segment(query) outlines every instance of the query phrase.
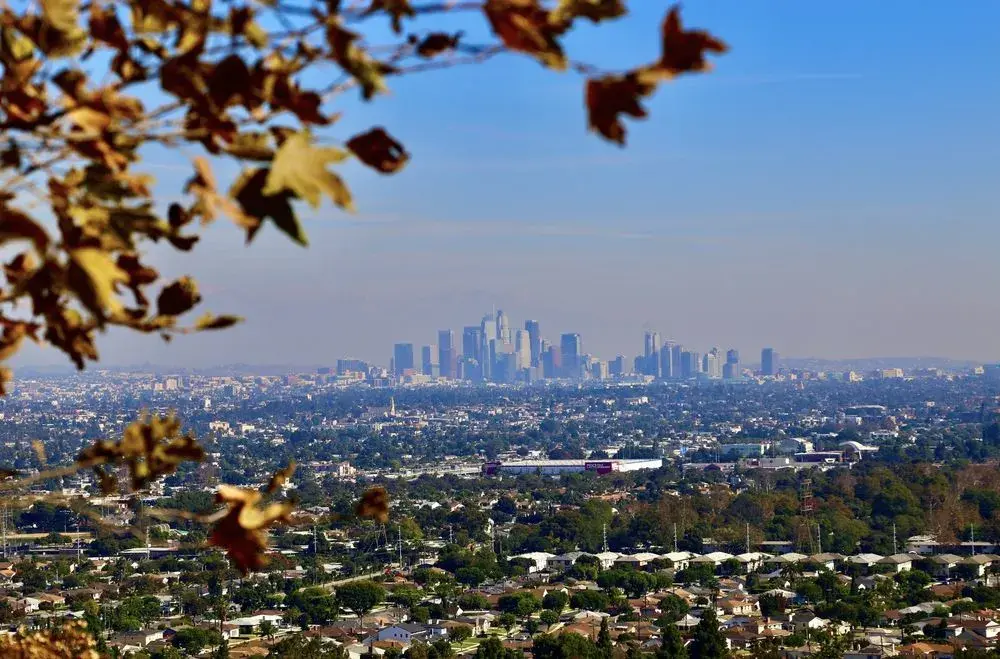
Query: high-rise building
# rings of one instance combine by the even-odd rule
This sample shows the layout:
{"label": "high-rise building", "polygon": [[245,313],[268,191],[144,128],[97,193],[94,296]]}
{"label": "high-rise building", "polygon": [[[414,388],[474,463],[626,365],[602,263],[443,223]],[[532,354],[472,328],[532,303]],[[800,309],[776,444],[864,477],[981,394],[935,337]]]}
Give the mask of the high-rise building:
{"label": "high-rise building", "polygon": [[514,346],[516,358],[516,367],[518,370],[531,368],[531,342],[528,330],[517,330],[515,334]]}
{"label": "high-rise building", "polygon": [[481,361],[482,357],[482,351],[483,339],[481,326],[466,326],[463,331],[463,350],[462,357],[467,360]]}
{"label": "high-rise building", "polygon": [[560,348],[563,374],[567,377],[572,378],[577,378],[581,376],[582,341],[579,333],[565,333],[561,335]]}
{"label": "high-rise building", "polygon": [[618,377],[626,374],[627,370],[627,360],[623,355],[619,355],[609,363],[609,375],[613,377]]}
{"label": "high-rise building", "polygon": [[765,376],[773,376],[777,375],[779,368],[779,354],[772,348],[764,348],[761,353],[761,373]]}
{"label": "high-rise building", "polygon": [[431,345],[427,345],[422,347],[421,355],[422,373],[427,376],[435,377],[440,374],[438,359],[439,355],[437,346]]}
{"label": "high-rise building", "polygon": [[458,357],[455,340],[455,332],[452,330],[440,330],[438,333],[438,362],[441,376],[447,378],[457,378],[457,369]]}
{"label": "high-rise building", "polygon": [[560,349],[556,346],[551,345],[543,352],[542,359],[542,365],[543,377],[548,378],[555,378],[560,376],[562,371],[562,363]]}
{"label": "high-rise building", "polygon": [[735,349],[729,349],[726,354],[726,362],[723,367],[723,379],[735,379],[740,377],[741,373],[739,352]]}
{"label": "high-rise building", "polygon": [[681,356],[681,376],[685,378],[689,378],[697,376],[701,372],[702,366],[702,361],[701,356],[698,352],[692,351],[682,351]]}
{"label": "high-rise building", "polygon": [[504,344],[510,344],[512,339],[511,335],[511,331],[508,318],[502,310],[498,310],[496,318],[496,338]]}
{"label": "high-rise building", "polygon": [[662,345],[660,352],[660,377],[667,379],[675,378],[679,377],[679,359],[675,365],[674,352],[674,348],[678,346],[674,341],[666,340]]}
{"label": "high-rise building", "polygon": [[398,343],[394,345],[393,360],[393,372],[397,377],[403,375],[406,371],[415,369],[414,348],[413,343]]}
{"label": "high-rise building", "polygon": [[661,373],[660,354],[660,335],[654,331],[646,331],[644,337],[644,348],[645,366],[643,372],[644,374],[659,377]]}
{"label": "high-rise building", "polygon": [[719,380],[722,376],[722,356],[721,351],[717,348],[712,348],[705,356],[703,360],[703,367],[702,371],[710,378]]}
{"label": "high-rise building", "polygon": [[490,381],[492,372],[492,357],[491,344],[497,339],[497,324],[493,313],[485,314],[481,323],[481,334],[482,338],[481,353],[481,362],[482,378]]}
{"label": "high-rise building", "polygon": [[670,354],[672,377],[677,378],[683,377],[683,368],[682,361],[683,347],[678,343],[671,345]]}
{"label": "high-rise building", "polygon": [[525,330],[529,333],[531,367],[540,366],[541,351],[541,345],[540,326],[538,320],[525,320]]}

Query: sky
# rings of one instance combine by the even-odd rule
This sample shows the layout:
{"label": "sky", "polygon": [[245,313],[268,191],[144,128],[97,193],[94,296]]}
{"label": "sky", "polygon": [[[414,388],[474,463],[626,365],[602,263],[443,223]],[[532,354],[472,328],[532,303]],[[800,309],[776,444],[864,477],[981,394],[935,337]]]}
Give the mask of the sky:
{"label": "sky", "polygon": [[[474,324],[494,306],[504,309],[516,325],[538,318],[546,338],[579,331],[585,351],[605,358],[641,352],[644,329],[653,329],[696,350],[735,347],[750,356],[771,345],[787,356],[846,357],[922,355],[1000,360],[1000,260],[995,256],[1000,237],[1000,55],[998,2],[697,0],[682,6],[686,26],[708,28],[732,46],[710,75],[689,76],[663,86],[648,104],[650,119],[629,123],[629,146],[623,150],[587,132],[580,75],[552,73],[525,56],[508,55],[483,65],[389,80],[392,94],[365,105],[350,97],[326,109],[345,113],[328,134],[339,139],[380,124],[408,147],[413,159],[401,173],[387,178],[352,165],[342,171],[356,198],[358,214],[302,208],[311,245],[303,250],[268,225],[249,248],[234,225],[214,224],[192,256],[154,252],[152,261],[168,274],[193,274],[203,284],[203,310],[244,315],[246,324],[219,334],[181,337],[167,345],[155,337],[109,334],[99,344],[105,361],[116,364],[148,362],[188,366],[241,363],[331,364],[345,355],[387,364],[394,342],[436,343],[436,330]],[[628,19],[575,31],[565,43],[570,56],[617,70],[654,60],[658,52],[658,28],[667,3],[632,0]],[[148,153],[147,165],[167,199],[188,175],[182,153]],[[450,19],[447,27],[467,27],[472,41],[486,36],[484,20]],[[57,362],[63,359],[50,350],[25,354],[26,363]],[[221,169],[223,181],[237,173]]]}

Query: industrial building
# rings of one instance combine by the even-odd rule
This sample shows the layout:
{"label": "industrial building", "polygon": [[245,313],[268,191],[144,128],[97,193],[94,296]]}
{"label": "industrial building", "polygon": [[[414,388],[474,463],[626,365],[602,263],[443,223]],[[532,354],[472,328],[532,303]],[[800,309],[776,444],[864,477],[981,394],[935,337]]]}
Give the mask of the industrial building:
{"label": "industrial building", "polygon": [[483,475],[510,474],[514,475],[534,473],[544,475],[558,475],[564,473],[575,473],[587,471],[593,471],[600,474],[635,471],[647,469],[657,469],[662,467],[663,461],[658,459],[614,459],[592,460],[577,459],[559,460],[532,460],[504,462],[500,461],[491,461],[483,464]]}

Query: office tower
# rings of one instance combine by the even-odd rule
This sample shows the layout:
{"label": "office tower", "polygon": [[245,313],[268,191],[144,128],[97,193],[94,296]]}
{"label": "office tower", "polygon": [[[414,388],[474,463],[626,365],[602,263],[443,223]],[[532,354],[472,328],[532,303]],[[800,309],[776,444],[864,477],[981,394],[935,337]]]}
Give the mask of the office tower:
{"label": "office tower", "polygon": [[529,368],[531,367],[531,345],[529,331],[518,329],[514,335],[514,352],[516,356],[516,362],[518,370]]}
{"label": "office tower", "polygon": [[525,330],[529,333],[530,347],[530,352],[531,366],[540,366],[541,346],[540,326],[538,320],[525,320]]}
{"label": "office tower", "polygon": [[726,363],[730,364],[734,364],[738,365],[740,362],[740,358],[738,350],[734,349],[728,349],[726,355]]}
{"label": "office tower", "polygon": [[438,361],[440,372],[440,376],[447,378],[455,378],[457,375],[457,368],[458,356],[455,343],[455,332],[452,330],[439,330],[438,335]]}
{"label": "office tower", "polygon": [[683,347],[679,344],[675,343],[671,345],[670,352],[671,367],[672,377],[677,378],[683,377],[682,359]]}
{"label": "office tower", "polygon": [[414,347],[412,343],[398,343],[394,345],[393,360],[393,372],[397,377],[403,375],[406,371],[415,369],[414,354]]}
{"label": "office tower", "polygon": [[728,380],[740,378],[741,373],[740,360],[738,351],[734,349],[729,349],[726,354],[726,362],[723,366],[723,378]]}
{"label": "office tower", "polygon": [[491,379],[492,368],[491,345],[497,338],[497,324],[493,313],[485,314],[481,323],[481,333],[482,337],[481,356],[482,378],[487,381]]}
{"label": "office tower", "polygon": [[582,351],[582,341],[579,333],[565,333],[561,335],[560,348],[562,367],[562,371],[566,377],[574,378],[578,378],[580,374]]}
{"label": "office tower", "polygon": [[659,377],[661,372],[660,357],[660,335],[654,331],[646,331],[644,335],[644,349],[645,365],[642,373]]}
{"label": "office tower", "polygon": [[690,351],[682,351],[681,356],[681,376],[685,378],[695,377],[701,370],[701,356],[698,352]]}
{"label": "office tower", "polygon": [[662,345],[660,352],[660,378],[669,379],[679,377],[679,363],[675,364],[673,351],[677,344],[671,340],[667,340]]}
{"label": "office tower", "polygon": [[561,354],[558,346],[550,346],[543,354],[542,360],[543,376],[547,378],[555,378],[561,376],[562,366]]}
{"label": "office tower", "polygon": [[609,367],[608,363],[602,360],[595,360],[590,368],[590,374],[593,379],[600,380],[604,380],[608,379],[609,373]]}
{"label": "office tower", "polygon": [[496,318],[496,338],[504,344],[511,344],[511,331],[509,325],[509,320],[505,313],[501,310],[498,310]]}
{"label": "office tower", "polygon": [[764,348],[761,353],[761,373],[765,376],[772,376],[777,375],[779,368],[779,354],[772,348]]}
{"label": "office tower", "polygon": [[421,362],[422,366],[422,373],[425,375],[435,377],[440,374],[438,359],[439,355],[437,346],[431,345],[422,346],[422,358]]}
{"label": "office tower", "polygon": [[463,352],[462,357],[467,360],[481,361],[482,357],[482,351],[483,339],[481,326],[466,326],[463,331]]}
{"label": "office tower", "polygon": [[619,355],[609,363],[608,368],[609,375],[613,377],[618,377],[624,375],[626,364],[626,357]]}
{"label": "office tower", "polygon": [[703,357],[703,365],[702,372],[710,378],[717,379],[722,377],[722,355],[718,348],[713,348]]}
{"label": "office tower", "polygon": [[545,354],[550,348],[553,345],[547,340],[543,339],[540,341],[539,358],[540,363]]}

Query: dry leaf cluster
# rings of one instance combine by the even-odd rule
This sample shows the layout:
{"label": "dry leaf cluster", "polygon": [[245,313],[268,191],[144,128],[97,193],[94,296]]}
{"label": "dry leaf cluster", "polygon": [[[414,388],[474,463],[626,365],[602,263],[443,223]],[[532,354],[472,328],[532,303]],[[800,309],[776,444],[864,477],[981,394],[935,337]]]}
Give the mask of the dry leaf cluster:
{"label": "dry leaf cluster", "polygon": [[88,631],[85,622],[71,621],[59,627],[41,631],[28,631],[22,629],[13,634],[0,636],[0,657],[7,659],[100,659],[94,638]]}

